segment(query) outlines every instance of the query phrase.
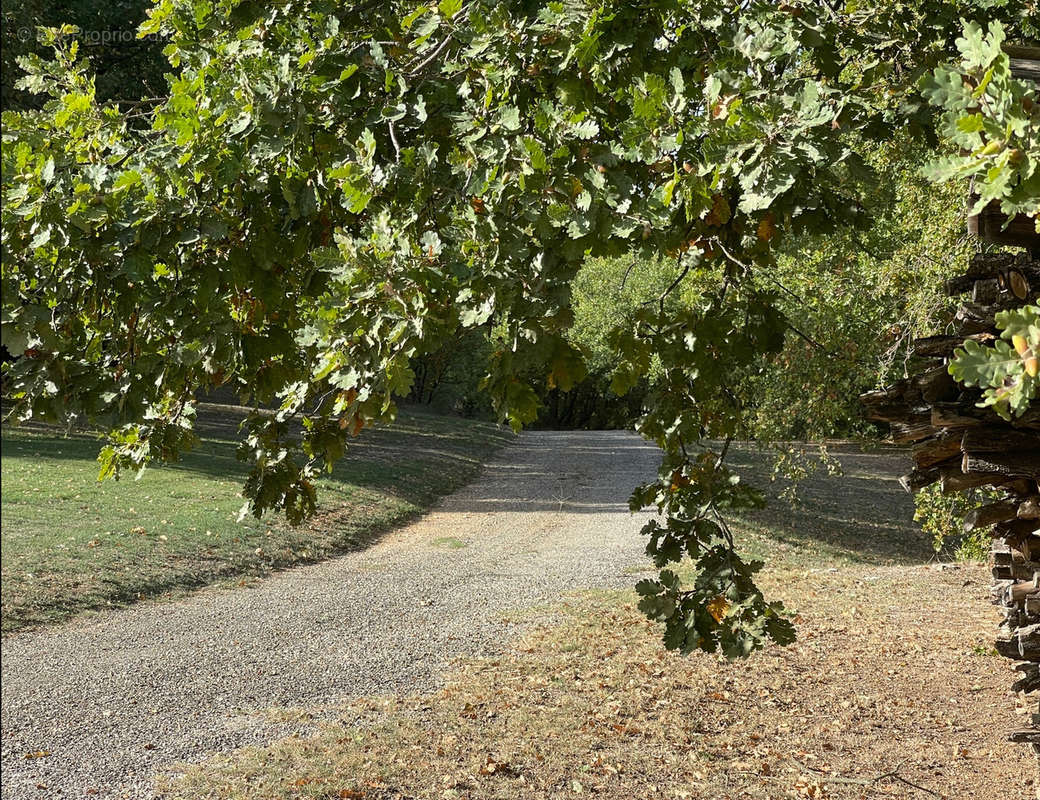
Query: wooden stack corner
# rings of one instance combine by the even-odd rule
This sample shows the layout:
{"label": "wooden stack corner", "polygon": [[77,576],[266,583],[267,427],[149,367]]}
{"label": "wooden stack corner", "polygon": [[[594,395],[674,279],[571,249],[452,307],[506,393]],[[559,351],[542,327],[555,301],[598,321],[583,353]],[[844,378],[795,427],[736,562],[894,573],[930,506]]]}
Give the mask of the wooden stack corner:
{"label": "wooden stack corner", "polygon": [[[1000,310],[1037,303],[1040,296],[1040,260],[1027,253],[976,254],[967,273],[946,283],[948,295],[972,295],[958,310],[953,334],[915,340],[912,352],[935,365],[886,389],[861,396],[868,419],[890,424],[892,442],[910,444],[914,468],[899,480],[910,493],[939,482],[944,494],[989,486],[999,491],[999,499],[968,512],[964,522],[965,530],[988,529],[993,539],[991,554],[993,600],[1004,616],[994,646],[1001,655],[1020,662],[1015,668],[1022,674],[1013,688],[1027,693],[1040,689],[1040,402],[1034,400],[1024,414],[1006,422],[989,408],[978,408],[981,392],[958,385],[946,369],[955,349],[969,338],[984,344],[998,338],[993,316]],[[1036,713],[1029,728],[1010,733],[1011,740],[1030,743],[1040,756],[1040,713]]]}

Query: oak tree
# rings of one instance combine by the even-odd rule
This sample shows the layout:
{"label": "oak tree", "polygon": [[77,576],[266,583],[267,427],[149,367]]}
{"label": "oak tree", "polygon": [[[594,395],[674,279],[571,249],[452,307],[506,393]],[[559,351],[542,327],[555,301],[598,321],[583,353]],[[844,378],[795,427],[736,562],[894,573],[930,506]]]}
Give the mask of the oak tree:
{"label": "oak tree", "polygon": [[[745,655],[769,641],[790,642],[794,631],[780,604],[766,601],[753,582],[760,563],[741,560],[726,520],[727,511],[759,505],[763,497],[727,467],[728,442],[741,431],[745,379],[781,347],[788,329],[774,288],[763,282],[785,237],[869,223],[861,198],[881,179],[864,152],[899,131],[939,149],[947,142],[968,151],[937,166],[938,177],[974,175],[982,196],[1035,214],[1037,169],[1035,90],[1010,78],[1000,44],[1008,32],[1021,39],[1037,36],[1029,2],[850,2],[681,0],[518,2],[461,0],[342,3],[331,0],[158,0],[140,33],[164,38],[169,66],[167,95],[133,114],[99,100],[71,27],[49,30],[54,59],[27,58],[22,88],[48,97],[41,109],[3,115],[3,343],[21,358],[4,366],[5,386],[17,418],[96,426],[110,432],[100,459],[103,476],[171,459],[191,445],[195,397],[206,388],[229,385],[254,409],[243,421],[241,455],[253,465],[243,491],[250,513],[280,510],[297,522],[316,509],[314,480],[364,427],[393,419],[394,401],[411,387],[413,361],[464,330],[491,323],[507,332],[489,360],[485,385],[499,413],[517,429],[536,417],[537,396],[520,377],[535,369],[564,390],[584,374],[583,356],[568,340],[572,279],[586,257],[627,253],[671,260],[672,277],[659,296],[612,332],[613,388],[623,393],[654,365],[657,377],[637,429],[664,453],[658,478],[634,490],[630,506],[661,509],[643,528],[660,577],[637,586],[645,612],[663,624],[668,647]],[[670,294],[695,278],[711,278],[690,302],[669,303]],[[688,557],[693,565],[685,582],[668,565]]]}

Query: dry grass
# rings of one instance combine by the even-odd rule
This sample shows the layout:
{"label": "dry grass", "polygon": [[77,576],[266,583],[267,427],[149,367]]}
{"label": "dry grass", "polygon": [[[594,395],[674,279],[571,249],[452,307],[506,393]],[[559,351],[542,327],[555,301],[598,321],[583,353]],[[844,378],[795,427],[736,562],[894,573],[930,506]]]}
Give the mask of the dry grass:
{"label": "dry grass", "polygon": [[683,657],[662,650],[654,627],[634,608],[630,594],[584,594],[557,609],[499,657],[461,662],[446,677],[445,689],[431,696],[361,698],[344,707],[340,719],[261,749],[244,750],[182,771],[166,789],[183,798],[550,798],[702,798],[706,800],[797,798],[1015,798],[1033,795],[1031,776],[1032,757],[1002,737],[1025,704],[1007,691],[1012,670],[987,647],[995,617],[984,602],[989,578],[980,567],[854,567],[842,569],[772,573],[765,582],[799,612],[800,642],[734,664],[706,655]]}

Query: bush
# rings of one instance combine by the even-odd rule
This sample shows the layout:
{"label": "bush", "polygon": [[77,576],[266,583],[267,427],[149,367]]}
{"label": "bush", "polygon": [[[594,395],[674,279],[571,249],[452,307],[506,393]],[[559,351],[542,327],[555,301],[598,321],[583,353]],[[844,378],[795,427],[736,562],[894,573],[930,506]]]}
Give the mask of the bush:
{"label": "bush", "polygon": [[946,495],[942,493],[938,484],[934,484],[915,494],[915,519],[932,538],[935,551],[958,561],[986,561],[989,553],[991,538],[987,530],[983,529],[965,533],[962,521],[968,511],[981,505],[999,499],[999,493],[992,489],[977,489]]}

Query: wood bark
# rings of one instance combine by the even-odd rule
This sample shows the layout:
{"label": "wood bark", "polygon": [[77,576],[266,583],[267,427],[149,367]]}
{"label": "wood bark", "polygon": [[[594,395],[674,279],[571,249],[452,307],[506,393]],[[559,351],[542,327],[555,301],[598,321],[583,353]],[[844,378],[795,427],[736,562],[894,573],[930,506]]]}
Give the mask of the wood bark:
{"label": "wood bark", "polygon": [[[987,346],[1000,335],[995,325],[996,312],[1037,301],[1040,290],[1040,260],[1027,254],[1001,252],[974,255],[965,274],[947,281],[945,288],[950,295],[971,295],[958,309],[946,333],[915,340],[912,353],[929,366],[916,374],[861,397],[866,418],[889,425],[892,442],[911,444],[912,470],[899,479],[906,490],[913,493],[938,482],[944,494],[988,487],[996,490],[1000,499],[980,505],[965,514],[964,531],[986,530],[992,538],[991,565],[993,602],[998,605],[1004,619],[994,644],[998,653],[1018,662],[1020,676],[1013,686],[1018,691],[1040,691],[1040,401],[1033,401],[1026,413],[1010,421],[1002,418],[990,408],[980,407],[981,391],[957,385],[948,373],[948,361],[967,339]],[[1040,252],[1040,236],[1016,222],[995,234],[993,207],[987,207],[974,223],[983,236],[1019,237],[1028,235],[1032,252]],[[1012,740],[1031,743],[1040,755],[1040,713],[1028,730],[1008,731]]]}

